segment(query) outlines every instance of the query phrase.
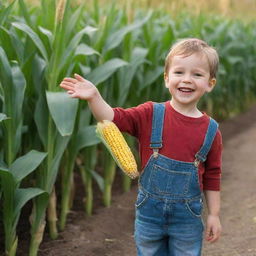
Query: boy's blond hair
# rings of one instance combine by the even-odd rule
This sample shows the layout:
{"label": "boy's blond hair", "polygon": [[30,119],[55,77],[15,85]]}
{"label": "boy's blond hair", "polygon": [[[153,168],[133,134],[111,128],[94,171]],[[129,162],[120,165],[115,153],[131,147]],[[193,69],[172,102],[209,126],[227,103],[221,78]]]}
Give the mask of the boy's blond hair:
{"label": "boy's blond hair", "polygon": [[210,78],[216,78],[217,71],[218,69],[219,59],[217,51],[212,47],[208,45],[205,41],[195,38],[188,38],[180,41],[179,41],[173,45],[166,58],[165,63],[165,74],[169,74],[168,73],[171,63],[173,57],[178,55],[189,56],[195,53],[203,54],[207,58],[209,65],[210,74]]}

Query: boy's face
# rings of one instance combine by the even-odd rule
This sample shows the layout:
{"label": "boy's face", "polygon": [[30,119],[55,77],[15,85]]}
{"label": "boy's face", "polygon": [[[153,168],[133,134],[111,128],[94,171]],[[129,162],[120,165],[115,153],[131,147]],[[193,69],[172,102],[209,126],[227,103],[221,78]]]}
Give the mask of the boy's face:
{"label": "boy's face", "polygon": [[198,100],[207,92],[210,92],[213,88],[216,82],[216,79],[210,77],[209,65],[206,56],[196,53],[189,56],[185,56],[179,55],[173,57],[169,70],[168,74],[165,74],[165,84],[169,91],[172,96],[172,101],[176,106],[193,108],[194,107],[196,108]]}

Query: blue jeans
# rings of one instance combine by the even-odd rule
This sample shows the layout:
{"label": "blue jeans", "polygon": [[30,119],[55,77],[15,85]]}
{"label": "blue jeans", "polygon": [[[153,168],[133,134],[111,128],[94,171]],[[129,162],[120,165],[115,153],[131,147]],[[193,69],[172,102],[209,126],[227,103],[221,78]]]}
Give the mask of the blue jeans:
{"label": "blue jeans", "polygon": [[138,195],[136,205],[135,237],[138,255],[139,256],[200,256],[201,252],[203,235],[203,227],[201,215],[202,209],[202,199],[198,198],[185,200],[163,200],[159,198],[151,196],[144,192],[140,188]]}

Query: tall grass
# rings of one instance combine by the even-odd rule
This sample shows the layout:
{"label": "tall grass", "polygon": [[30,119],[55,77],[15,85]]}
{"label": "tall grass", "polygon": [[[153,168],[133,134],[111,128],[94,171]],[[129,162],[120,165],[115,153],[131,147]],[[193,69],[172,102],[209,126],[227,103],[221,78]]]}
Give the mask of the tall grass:
{"label": "tall grass", "polygon": [[[202,13],[201,9],[193,13],[181,12],[176,15],[169,15],[176,8],[182,8],[186,5],[193,10],[193,2],[185,1],[172,1],[173,7],[167,8],[168,0],[164,11],[159,9],[148,11],[136,8],[141,4],[154,7],[155,1],[136,2],[132,0],[126,2],[123,8],[114,4],[102,7],[102,1],[93,1],[89,6],[79,5],[69,1],[41,0],[36,7],[31,5],[27,1],[19,0],[7,6],[7,1],[3,2],[5,8],[0,8],[0,143],[0,193],[1,205],[5,212],[12,212],[7,203],[10,197],[18,193],[22,194],[23,189],[34,186],[30,195],[23,201],[22,206],[30,199],[35,197],[31,217],[31,243],[29,255],[36,255],[44,234],[47,220],[51,238],[57,238],[58,229],[64,230],[67,217],[72,205],[73,193],[75,185],[73,174],[75,169],[79,170],[85,189],[85,209],[88,215],[93,213],[93,184],[97,185],[102,193],[102,203],[108,207],[111,203],[112,186],[116,175],[116,166],[95,135],[95,123],[86,103],[68,98],[58,85],[63,78],[77,72],[95,83],[103,96],[112,106],[131,107],[148,100],[159,101],[167,100],[170,96],[163,83],[163,67],[165,57],[172,43],[181,38],[188,37],[198,37],[204,39],[218,50],[221,61],[217,85],[213,92],[202,99],[201,107],[220,121],[242,111],[256,100],[256,91],[255,57],[256,51],[255,38],[256,34],[255,21],[245,23],[240,20]],[[10,225],[10,221],[5,213],[1,220],[5,226],[6,252],[12,250],[15,256],[17,246],[16,225],[22,207],[13,216],[12,220],[14,225]],[[24,175],[18,179],[10,174],[24,154]],[[124,190],[129,190],[130,180],[124,177],[123,182]],[[12,187],[11,193],[3,183],[7,176]],[[28,168],[26,164],[33,158],[36,162]],[[135,148],[136,141],[129,139],[130,144]],[[46,152],[42,153],[28,152],[32,149]],[[61,185],[56,194],[55,182]],[[203,9],[203,1],[197,1],[199,7]],[[60,212],[56,210],[56,204],[60,201]]]}

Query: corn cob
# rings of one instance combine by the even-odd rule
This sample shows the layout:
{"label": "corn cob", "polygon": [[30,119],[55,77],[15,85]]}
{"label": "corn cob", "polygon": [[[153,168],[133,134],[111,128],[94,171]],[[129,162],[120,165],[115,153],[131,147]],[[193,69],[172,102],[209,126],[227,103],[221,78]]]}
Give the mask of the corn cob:
{"label": "corn cob", "polygon": [[117,127],[114,123],[110,121],[105,120],[101,122],[98,122],[96,131],[98,135],[110,152],[112,156],[117,164],[126,175],[133,179],[139,176],[135,159],[128,145],[119,129]]}

